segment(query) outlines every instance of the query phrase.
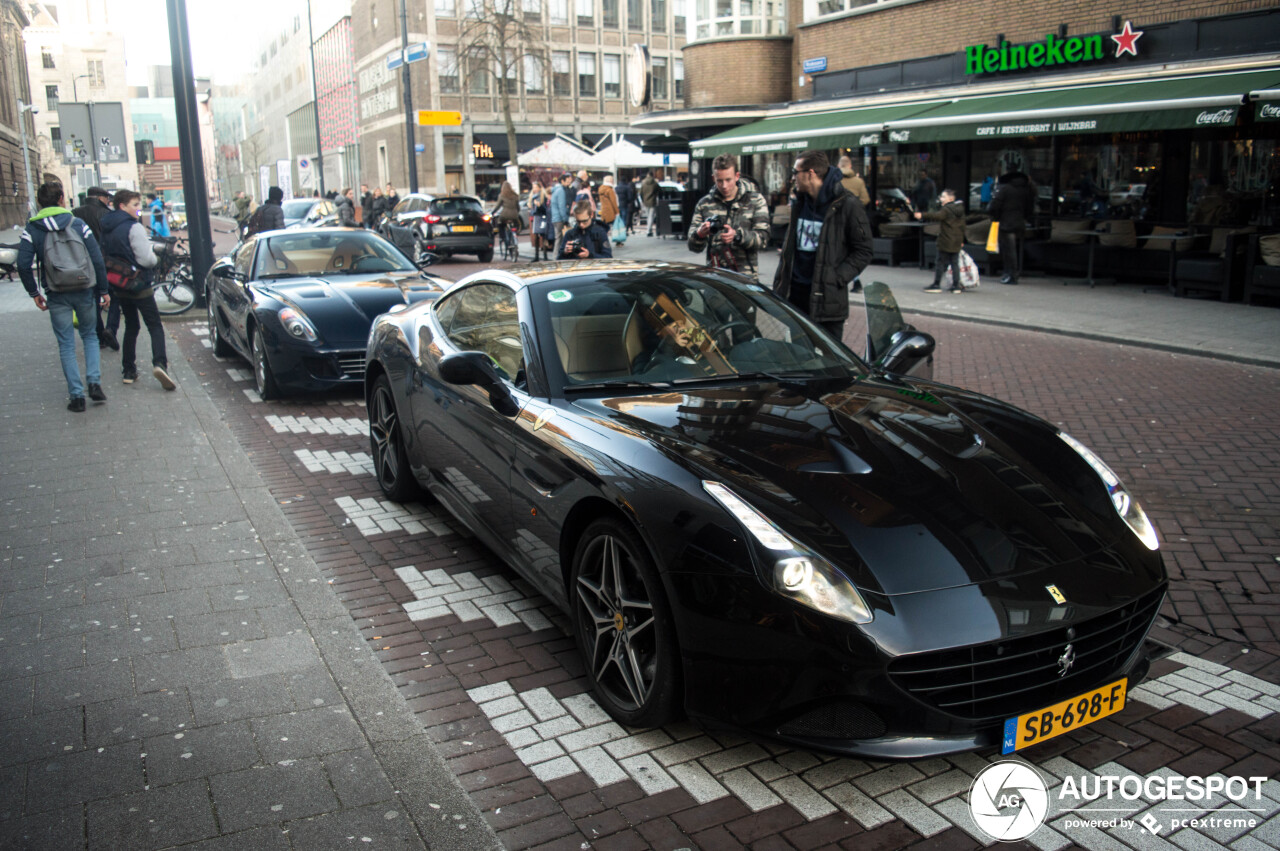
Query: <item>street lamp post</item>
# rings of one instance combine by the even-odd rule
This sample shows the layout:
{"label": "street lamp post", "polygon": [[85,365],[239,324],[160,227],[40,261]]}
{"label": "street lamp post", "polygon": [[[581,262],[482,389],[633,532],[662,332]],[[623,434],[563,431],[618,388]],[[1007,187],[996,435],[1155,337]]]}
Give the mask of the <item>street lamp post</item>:
{"label": "street lamp post", "polygon": [[313,113],[317,152],[314,164],[315,170],[318,174],[318,183],[321,196],[325,194],[322,145],[320,127],[318,93],[318,81],[316,75],[315,50],[315,44],[312,20],[311,0],[307,0],[309,44],[313,95]]}
{"label": "street lamp post", "polygon": [[28,111],[34,113],[38,112],[38,108],[19,99],[18,101],[19,109],[18,117],[21,133],[21,139],[23,151],[24,168],[29,214],[34,215],[36,211],[35,204],[35,194],[30,165],[27,138],[25,129],[26,121],[24,113]]}

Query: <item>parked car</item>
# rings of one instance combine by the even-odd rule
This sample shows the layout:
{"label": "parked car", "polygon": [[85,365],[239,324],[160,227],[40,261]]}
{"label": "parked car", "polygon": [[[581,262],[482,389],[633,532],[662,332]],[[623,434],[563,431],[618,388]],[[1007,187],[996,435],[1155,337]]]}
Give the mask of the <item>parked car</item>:
{"label": "parked car", "polygon": [[1109,193],[1109,202],[1111,206],[1116,207],[1140,203],[1145,196],[1147,184],[1139,183],[1135,184],[1118,184],[1113,186]]}
{"label": "parked car", "polygon": [[173,202],[170,206],[170,225],[172,230],[184,230],[187,226],[187,218],[185,206],[185,202]]}
{"label": "parked car", "polygon": [[361,229],[337,228],[324,230],[290,229],[265,232],[249,238],[213,265],[205,280],[209,333],[215,355],[241,355],[253,365],[257,389],[262,398],[271,399],[293,391],[318,391],[346,385],[359,385],[363,378],[365,345],[373,318],[381,313],[439,295],[450,282],[418,270],[403,254],[376,234]]}
{"label": "parked car", "polygon": [[334,206],[332,202],[326,199],[318,198],[296,198],[283,201],[282,206],[286,228],[297,226],[311,226],[320,219],[334,213]]}
{"label": "parked car", "polygon": [[613,719],[632,728],[658,725],[684,714],[807,748],[874,758],[911,758],[999,745],[1011,752],[1117,712],[1149,667],[1144,642],[1169,585],[1154,530],[1131,493],[1097,455],[1052,424],[995,399],[931,381],[934,339],[905,324],[887,286],[866,285],[870,348],[864,360],[765,288],[724,270],[682,264],[599,261],[481,272],[462,279],[438,299],[374,321],[364,376],[374,465],[383,495],[399,502],[417,497],[421,487],[567,614],[594,696]]}
{"label": "parked car", "polygon": [[419,250],[449,257],[455,253],[476,254],[481,262],[490,262],[493,256],[493,228],[490,214],[486,212],[479,198],[467,195],[434,196],[420,193],[405,195],[379,224],[379,232],[385,236],[391,226],[409,228]]}

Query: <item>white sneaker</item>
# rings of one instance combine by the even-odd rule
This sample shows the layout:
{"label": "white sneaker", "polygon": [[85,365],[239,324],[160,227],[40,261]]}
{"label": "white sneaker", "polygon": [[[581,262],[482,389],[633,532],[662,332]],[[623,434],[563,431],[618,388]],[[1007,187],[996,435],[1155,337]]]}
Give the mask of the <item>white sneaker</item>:
{"label": "white sneaker", "polygon": [[161,384],[166,391],[171,391],[175,390],[177,385],[164,369],[158,365],[153,368],[153,375]]}

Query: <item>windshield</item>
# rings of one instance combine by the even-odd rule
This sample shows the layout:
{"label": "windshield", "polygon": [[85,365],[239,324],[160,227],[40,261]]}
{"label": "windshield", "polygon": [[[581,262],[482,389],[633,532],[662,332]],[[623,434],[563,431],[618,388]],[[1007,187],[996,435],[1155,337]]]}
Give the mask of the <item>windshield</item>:
{"label": "windshield", "polygon": [[282,206],[283,214],[286,219],[299,219],[303,218],[315,202],[315,199],[294,199],[296,200],[283,201]]}
{"label": "windshield", "polygon": [[334,232],[300,230],[264,238],[256,259],[253,277],[257,279],[346,274],[367,274],[397,271],[416,271],[414,267],[403,254],[376,234],[343,230]]}
{"label": "windshield", "polygon": [[431,201],[431,212],[441,215],[452,215],[462,213],[482,213],[483,209],[480,202],[476,199],[468,197],[450,197]]}
{"label": "windshield", "polygon": [[728,380],[747,375],[754,377],[849,377],[866,372],[863,363],[790,306],[762,288],[706,270],[656,270],[640,272],[631,270],[538,285],[530,292],[542,339],[554,339],[556,353],[547,359],[550,372],[561,372],[566,391],[576,386],[600,384],[641,385]]}

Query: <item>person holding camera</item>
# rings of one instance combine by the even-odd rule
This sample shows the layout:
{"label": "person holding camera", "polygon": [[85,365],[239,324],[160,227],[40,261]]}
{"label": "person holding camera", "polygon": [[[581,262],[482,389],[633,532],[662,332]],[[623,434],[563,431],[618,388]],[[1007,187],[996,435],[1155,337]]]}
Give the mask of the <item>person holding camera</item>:
{"label": "person holding camera", "polygon": [[567,228],[562,236],[557,253],[557,259],[585,259],[603,257],[611,258],[612,254],[608,234],[603,225],[596,222],[591,203],[585,200],[574,203],[572,210],[572,216],[576,223],[576,227]]}
{"label": "person holding camera", "polygon": [[694,252],[706,251],[708,266],[724,268],[743,273],[758,281],[758,250],[767,245],[769,237],[769,219],[766,201],[760,193],[740,185],[737,159],[732,155],[719,155],[712,163],[715,188],[698,201],[693,214],[687,239],[689,249]]}

